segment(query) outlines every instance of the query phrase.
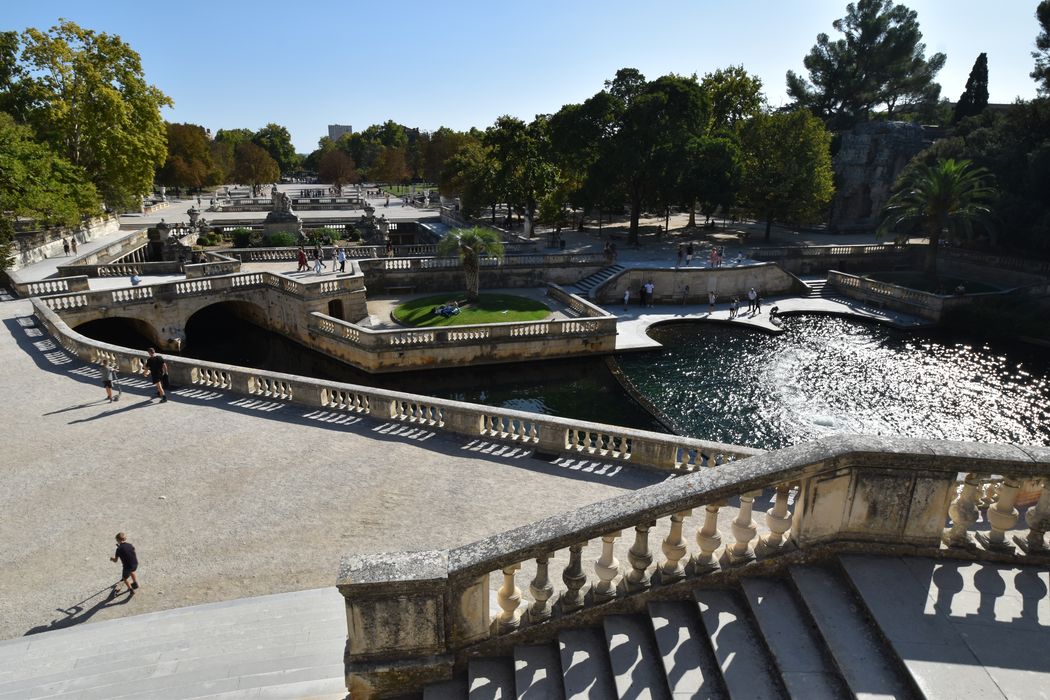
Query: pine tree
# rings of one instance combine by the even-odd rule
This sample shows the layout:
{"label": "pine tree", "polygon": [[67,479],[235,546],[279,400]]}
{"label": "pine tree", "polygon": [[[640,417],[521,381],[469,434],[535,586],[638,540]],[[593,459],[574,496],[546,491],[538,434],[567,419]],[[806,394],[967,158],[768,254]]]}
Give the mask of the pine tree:
{"label": "pine tree", "polygon": [[987,53],[981,53],[976,60],[969,75],[964,92],[956,105],[953,118],[953,125],[965,118],[978,115],[984,110],[988,103],[988,76]]}

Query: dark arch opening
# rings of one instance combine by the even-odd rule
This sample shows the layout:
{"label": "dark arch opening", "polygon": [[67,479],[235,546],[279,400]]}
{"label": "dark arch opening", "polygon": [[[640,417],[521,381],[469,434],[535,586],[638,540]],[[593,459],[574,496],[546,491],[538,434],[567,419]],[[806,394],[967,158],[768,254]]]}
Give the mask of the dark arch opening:
{"label": "dark arch opening", "polygon": [[158,339],[155,329],[147,322],[138,319],[126,317],[108,317],[82,323],[73,329],[81,334],[98,341],[138,350],[145,350],[150,347],[158,347]]}
{"label": "dark arch opening", "polygon": [[268,329],[264,309],[253,303],[242,301],[224,301],[204,307],[190,316],[185,325],[186,340],[183,346],[183,355],[190,357],[229,364],[251,367],[269,368],[278,359],[273,356],[278,347],[291,341]]}

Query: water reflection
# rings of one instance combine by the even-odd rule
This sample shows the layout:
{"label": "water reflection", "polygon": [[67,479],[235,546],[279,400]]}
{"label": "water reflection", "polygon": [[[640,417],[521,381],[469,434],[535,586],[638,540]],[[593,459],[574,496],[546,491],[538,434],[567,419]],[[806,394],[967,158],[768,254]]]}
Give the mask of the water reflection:
{"label": "water reflection", "polygon": [[1050,445],[1050,364],[1035,352],[1017,347],[995,347],[937,336],[917,336],[878,326],[831,317],[788,317],[783,335],[772,336],[732,327],[681,324],[654,329],[651,334],[666,346],[664,352],[618,358],[623,373],[686,435],[771,449],[841,433],[906,436]]}

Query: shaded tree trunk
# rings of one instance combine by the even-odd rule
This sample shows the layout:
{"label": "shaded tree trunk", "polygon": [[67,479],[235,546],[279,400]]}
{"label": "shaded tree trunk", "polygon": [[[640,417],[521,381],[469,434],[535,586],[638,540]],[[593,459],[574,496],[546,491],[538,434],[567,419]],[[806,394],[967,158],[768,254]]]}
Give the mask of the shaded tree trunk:
{"label": "shaded tree trunk", "polygon": [[771,218],[767,218],[765,230],[765,234],[764,239],[766,243],[770,242],[771,238],[771,232],[772,220]]}
{"label": "shaded tree trunk", "polygon": [[464,270],[466,285],[466,295],[468,302],[476,302],[479,298],[479,268],[477,262],[471,264],[464,260]]}
{"label": "shaded tree trunk", "polygon": [[695,212],[697,204],[694,200],[690,207],[688,224],[687,225],[688,228],[696,228],[696,219]]}

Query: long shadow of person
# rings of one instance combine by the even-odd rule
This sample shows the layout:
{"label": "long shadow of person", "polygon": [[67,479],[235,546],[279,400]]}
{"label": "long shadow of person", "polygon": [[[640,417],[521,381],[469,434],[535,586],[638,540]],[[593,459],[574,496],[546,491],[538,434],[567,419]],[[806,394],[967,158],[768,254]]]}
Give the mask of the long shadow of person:
{"label": "long shadow of person", "polygon": [[[113,586],[108,586],[67,608],[61,608],[57,609],[64,617],[57,618],[48,624],[34,627],[25,632],[25,636],[43,632],[67,628],[87,621],[100,611],[108,607],[127,604],[133,596],[125,594],[119,596]],[[106,596],[89,607],[84,605],[101,594]]]}

